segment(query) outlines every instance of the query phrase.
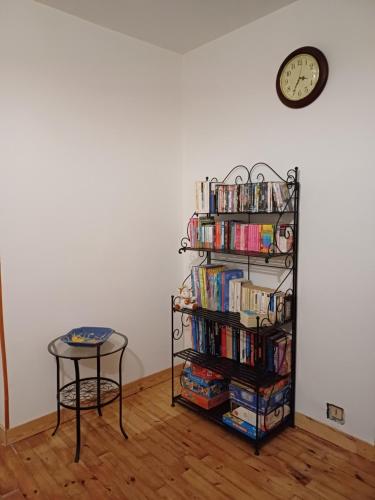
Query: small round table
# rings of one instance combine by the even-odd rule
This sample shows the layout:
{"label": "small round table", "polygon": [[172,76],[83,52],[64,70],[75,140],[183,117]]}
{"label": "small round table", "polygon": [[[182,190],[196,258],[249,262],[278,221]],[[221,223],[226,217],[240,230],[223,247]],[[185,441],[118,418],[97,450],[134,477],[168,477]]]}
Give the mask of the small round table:
{"label": "small round table", "polygon": [[[119,421],[120,429],[125,438],[128,438],[122,423],[122,359],[129,340],[126,336],[117,332],[113,332],[107,341],[98,345],[85,347],[68,345],[58,337],[49,343],[48,350],[56,359],[57,373],[57,424],[52,436],[57,432],[60,424],[60,408],[62,407],[76,411],[76,445],[75,462],[79,462],[80,454],[81,435],[80,424],[80,411],[96,409],[100,417],[102,414],[101,408],[119,398]],[[118,381],[100,375],[100,366],[101,358],[120,352],[118,372]],[[66,359],[74,361],[75,380],[60,387],[60,359]],[[96,376],[92,377],[80,378],[79,360],[96,359]]]}

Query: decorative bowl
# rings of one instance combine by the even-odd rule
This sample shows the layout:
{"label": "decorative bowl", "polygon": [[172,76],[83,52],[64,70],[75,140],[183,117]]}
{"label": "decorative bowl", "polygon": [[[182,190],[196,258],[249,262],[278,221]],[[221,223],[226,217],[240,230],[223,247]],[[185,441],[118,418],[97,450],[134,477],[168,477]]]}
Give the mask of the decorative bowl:
{"label": "decorative bowl", "polygon": [[114,330],[110,328],[100,327],[81,327],[73,329],[61,337],[61,340],[65,343],[71,346],[82,346],[80,347],[96,346],[105,342],[110,336],[114,331]]}

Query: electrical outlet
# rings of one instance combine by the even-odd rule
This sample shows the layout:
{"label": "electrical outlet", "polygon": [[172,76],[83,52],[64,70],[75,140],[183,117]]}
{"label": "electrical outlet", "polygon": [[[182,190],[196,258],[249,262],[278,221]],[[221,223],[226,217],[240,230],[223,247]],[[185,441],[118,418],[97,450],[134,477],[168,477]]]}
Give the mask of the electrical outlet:
{"label": "electrical outlet", "polygon": [[336,422],[337,422],[342,425],[345,423],[344,413],[344,409],[335,405],[331,403],[327,403],[327,418]]}

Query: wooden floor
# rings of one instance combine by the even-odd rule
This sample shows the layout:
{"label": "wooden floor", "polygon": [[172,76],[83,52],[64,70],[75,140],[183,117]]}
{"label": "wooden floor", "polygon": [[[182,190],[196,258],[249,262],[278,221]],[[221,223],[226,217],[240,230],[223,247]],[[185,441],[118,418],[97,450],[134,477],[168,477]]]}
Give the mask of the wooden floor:
{"label": "wooden floor", "polygon": [[102,419],[93,413],[87,413],[82,421],[83,443],[80,464],[73,463],[75,436],[74,420],[63,424],[55,437],[48,431],[0,450],[0,496],[5,499],[40,498],[50,499],[69,498],[100,500],[108,498],[131,499],[213,499],[217,500],[268,499],[375,499],[375,464],[297,429],[289,429],[266,445],[257,458],[248,443],[179,406],[170,408],[170,384],[163,383],[124,400],[125,416],[129,440],[125,441],[119,431],[117,421],[117,405],[106,407]]}

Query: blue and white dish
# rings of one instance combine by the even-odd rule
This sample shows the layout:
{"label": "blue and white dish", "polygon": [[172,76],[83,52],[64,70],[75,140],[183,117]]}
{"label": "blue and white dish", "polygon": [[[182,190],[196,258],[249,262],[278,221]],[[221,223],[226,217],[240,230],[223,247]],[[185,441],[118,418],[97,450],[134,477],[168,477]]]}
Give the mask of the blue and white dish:
{"label": "blue and white dish", "polygon": [[110,328],[100,327],[81,327],[70,330],[71,331],[61,337],[61,340],[68,345],[77,347],[78,346],[85,347],[92,346],[96,346],[105,342],[110,336],[114,331],[114,330]]}

